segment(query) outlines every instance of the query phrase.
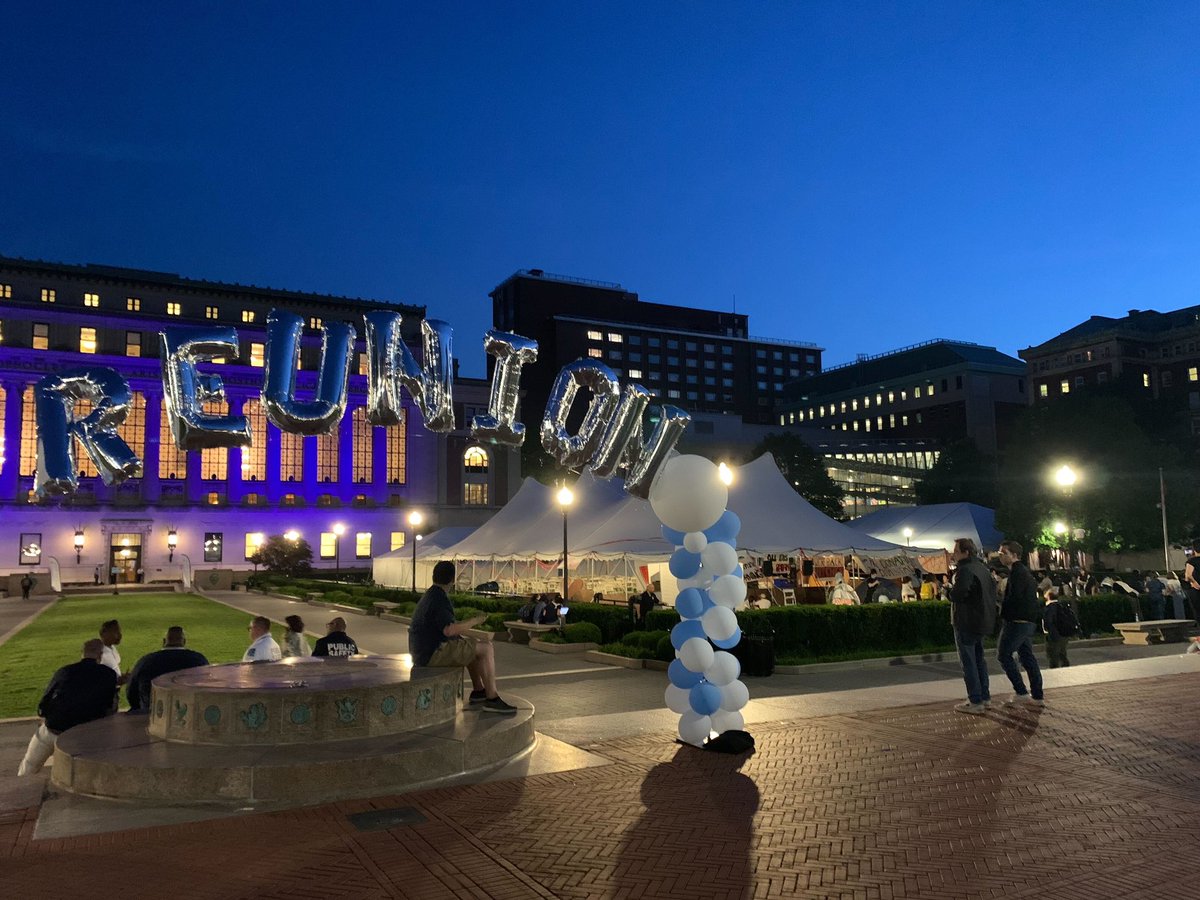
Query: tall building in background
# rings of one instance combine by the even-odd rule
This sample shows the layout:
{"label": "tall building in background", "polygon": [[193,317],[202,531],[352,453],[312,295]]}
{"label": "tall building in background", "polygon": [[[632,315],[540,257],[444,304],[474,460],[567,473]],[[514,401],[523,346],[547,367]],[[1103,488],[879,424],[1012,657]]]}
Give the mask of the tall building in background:
{"label": "tall building in background", "polygon": [[517,272],[491,291],[494,327],[539,341],[539,362],[522,373],[522,419],[535,435],[553,382],[561,366],[580,358],[594,358],[608,365],[623,379],[643,384],[659,401],[695,411],[739,414],[746,423],[770,424],[786,382],[820,372],[822,348],[814,344],[749,336],[746,315],[646,302],[615,283],[584,280],[531,269]]}
{"label": "tall building in background", "polygon": [[[133,580],[140,568],[148,581],[178,579],[184,558],[194,567],[246,569],[259,536],[298,531],[311,545],[317,567],[368,565],[371,556],[403,546],[412,536],[403,516],[413,508],[424,512],[424,532],[444,525],[480,525],[514,493],[519,479],[519,455],[511,449],[479,446],[468,437],[470,416],[486,410],[490,387],[480,379],[455,379],[456,432],[428,433],[406,394],[403,424],[388,429],[368,425],[362,313],[383,308],[401,312],[415,353],[423,307],[186,279],[177,275],[95,265],[63,265],[0,257],[0,402],[4,423],[0,473],[0,507],[7,526],[0,534],[0,572],[43,570],[54,559],[65,581],[91,581],[97,565],[105,575],[116,565],[121,580]],[[37,453],[32,386],[44,375],[84,365],[111,366],[128,379],[136,400],[120,432],[143,462],[143,476],[109,488],[102,483],[86,453],[78,448],[80,487],[73,499],[38,501],[32,492]],[[297,395],[313,396],[320,356],[323,321],[354,321],[359,333],[347,412],[333,435],[304,437],[281,432],[267,421],[258,400],[263,375],[266,317],[275,307],[305,318]],[[167,325],[233,326],[239,334],[239,357],[198,366],[223,377],[226,397],[209,411],[248,416],[254,446],[183,453],[175,448],[165,416],[157,332]]]}

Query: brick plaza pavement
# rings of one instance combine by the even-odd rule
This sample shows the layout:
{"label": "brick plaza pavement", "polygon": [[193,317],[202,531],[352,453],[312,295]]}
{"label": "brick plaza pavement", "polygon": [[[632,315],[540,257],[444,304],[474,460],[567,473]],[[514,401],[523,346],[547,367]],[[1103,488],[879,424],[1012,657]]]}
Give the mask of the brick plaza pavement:
{"label": "brick plaza pavement", "polygon": [[[0,869],[5,895],[30,900],[94,893],[123,898],[507,898],[1011,898],[1200,897],[1196,858],[1200,832],[1200,673],[1154,677],[1058,690],[1046,711],[996,709],[983,718],[956,714],[944,703],[820,717],[754,727],[759,750],[749,758],[728,757],[674,745],[666,734],[611,740],[588,748],[613,760],[609,766],[186,825],[48,841],[31,841],[36,809],[0,817]],[[347,816],[395,807],[425,818],[422,823],[359,831]]]}

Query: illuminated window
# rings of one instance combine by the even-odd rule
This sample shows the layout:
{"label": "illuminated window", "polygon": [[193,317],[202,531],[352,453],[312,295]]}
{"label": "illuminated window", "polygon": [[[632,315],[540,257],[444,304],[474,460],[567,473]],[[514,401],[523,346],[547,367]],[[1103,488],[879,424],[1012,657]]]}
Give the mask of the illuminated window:
{"label": "illuminated window", "polygon": [[1039,396],[1043,398],[1048,397],[1048,384],[1039,384]]}
{"label": "illuminated window", "polygon": [[243,323],[253,323],[255,320],[256,314],[254,310],[243,309],[241,313],[241,319]]}
{"label": "illuminated window", "polygon": [[589,348],[587,352],[590,358],[602,358],[603,354],[602,350],[597,348]]}
{"label": "illuminated window", "polygon": [[140,332],[134,332],[126,331],[125,354],[128,357],[140,357],[142,354],[142,336]]}
{"label": "illuminated window", "polygon": [[139,459],[145,459],[145,432],[146,402],[144,394],[140,392],[134,392],[132,401],[125,419],[118,428],[118,433]]}
{"label": "illuminated window", "polygon": [[[618,333],[608,333],[607,338],[609,342],[618,343],[623,343],[623,336]],[[689,349],[695,349],[693,347]]]}
{"label": "illuminated window", "polygon": [[352,417],[352,478],[355,484],[370,483],[373,479],[373,428],[367,420],[365,407],[358,407],[353,410]]}
{"label": "illuminated window", "polygon": [[257,493],[251,493],[243,495],[243,503],[246,505],[260,505],[263,501],[264,495]]}
{"label": "illuminated window", "polygon": [[244,544],[244,557],[247,561],[256,554],[261,546],[265,541],[265,534],[261,532],[254,532],[250,533],[245,533]]}
{"label": "illuminated window", "polygon": [[1197,367],[1189,367],[1188,370],[1188,382],[1195,382],[1199,380],[1198,375],[1198,371]]}
{"label": "illuminated window", "polygon": [[1143,373],[1142,377],[1143,387],[1148,388],[1150,387],[1150,375],[1147,373]]}
{"label": "illuminated window", "polygon": [[642,370],[636,369],[631,368],[628,373],[630,378],[642,378],[643,374]]}
{"label": "illuminated window", "polygon": [[913,390],[913,394],[914,398],[920,398],[922,395],[922,390],[920,386],[916,386]]}
{"label": "illuminated window", "polygon": [[281,500],[281,506],[295,506],[297,499],[295,493],[288,493],[283,496]]}
{"label": "illuminated window", "polygon": [[160,400],[159,457],[159,467],[158,475],[161,480],[182,480],[186,477],[187,463],[187,453],[178,449],[171,432],[167,413],[165,400]]}
{"label": "illuminated window", "polygon": [[368,376],[369,368],[367,353],[358,353],[358,369],[357,374],[361,376]]}
{"label": "illuminated window", "polygon": [[390,533],[390,549],[392,551],[403,548],[405,545],[405,540],[406,534],[402,531]]}
{"label": "illuminated window", "polygon": [[[223,447],[201,449],[201,476],[203,480],[227,481],[228,447]],[[203,412],[210,415],[228,415],[228,403],[224,401],[209,401],[203,404]]]}
{"label": "illuminated window", "polygon": [[241,474],[243,481],[264,481],[266,477],[266,461],[267,421],[261,403],[256,400],[249,400],[242,408],[249,424],[252,442],[250,446],[241,448]]}
{"label": "illuminated window", "polygon": [[219,492],[208,492],[206,499],[206,504],[214,506],[220,505],[221,500]]}
{"label": "illuminated window", "polygon": [[355,538],[355,555],[357,559],[371,558],[371,551],[372,533],[368,532],[357,532]]}
{"label": "illuminated window", "polygon": [[280,479],[284,482],[299,482],[303,480],[303,436],[287,432],[280,432]]}
{"label": "illuminated window", "polygon": [[37,449],[35,419],[35,407],[34,394],[32,386],[27,386],[22,395],[22,410],[19,473],[24,476],[35,475],[37,462]]}
{"label": "illuminated window", "polygon": [[41,302],[46,303],[56,303],[56,291],[52,289],[41,289]]}
{"label": "illuminated window", "polygon": [[95,308],[100,306],[100,299],[98,294],[85,292],[83,295],[84,306]]}
{"label": "illuminated window", "polygon": [[264,367],[264,344],[260,342],[252,342],[250,345],[250,365],[254,367]]}
{"label": "illuminated window", "polygon": [[206,532],[203,546],[204,562],[221,562],[223,553],[223,533],[210,532]]}
{"label": "illuminated window", "polygon": [[168,301],[166,305],[166,314],[172,316],[181,316],[181,303],[176,301]]}
{"label": "illuminated window", "polygon": [[0,284],[0,299],[11,299],[12,295],[12,286],[9,284]]}
{"label": "illuminated window", "polygon": [[391,427],[386,430],[386,480],[392,484],[401,484],[406,483],[406,421],[403,416],[399,425]]}
{"label": "illuminated window", "polygon": [[[93,478],[98,476],[98,470],[93,460],[87,453],[77,438],[73,438],[73,444],[77,468],[77,473],[80,477]],[[92,412],[92,402],[87,399],[77,399],[71,412],[74,421],[80,421]]]}
{"label": "illuminated window", "polygon": [[467,449],[464,455],[464,465],[468,473],[475,474],[486,474],[488,470],[488,457],[485,451],[480,447],[475,446]]}
{"label": "illuminated window", "polygon": [[49,350],[49,345],[48,336],[49,328],[48,324],[44,323],[33,323],[32,346],[34,350]]}
{"label": "illuminated window", "polygon": [[309,328],[315,330],[321,329],[323,325],[323,321],[321,317],[310,317],[309,322]]}
{"label": "illuminated window", "polygon": [[317,436],[317,481],[327,483],[338,482],[339,448],[339,435],[341,424],[332,434],[321,434]]}
{"label": "illuminated window", "polygon": [[589,330],[587,333],[587,338],[590,340],[596,340],[598,341],[603,339],[603,335],[601,331]]}
{"label": "illuminated window", "polygon": [[136,312],[141,310],[141,302],[140,298],[134,297],[127,297],[127,311],[132,311]]}
{"label": "illuminated window", "polygon": [[95,354],[97,350],[96,328],[92,327],[80,327],[79,350],[80,353],[89,354]]}
{"label": "illuminated window", "polygon": [[1062,394],[1068,394],[1070,391],[1070,385],[1069,380],[1063,379],[1060,383],[1060,390]]}
{"label": "illuminated window", "polygon": [[337,535],[332,532],[322,532],[320,535],[320,547],[319,551],[321,559],[334,559],[337,551]]}
{"label": "illuminated window", "polygon": [[219,317],[218,307],[209,305],[205,307],[205,316],[207,319],[214,320]]}
{"label": "illuminated window", "polygon": [[487,484],[483,483],[468,483],[464,485],[464,505],[487,505],[488,501],[487,496]]}
{"label": "illuminated window", "polygon": [[931,397],[935,395],[935,389],[933,384],[929,384],[927,387],[927,395]]}
{"label": "illuminated window", "polygon": [[856,398],[851,400],[851,411],[858,411],[858,402]]}
{"label": "illuminated window", "polygon": [[907,392],[903,390],[900,393],[900,397],[901,401],[906,401],[907,399]]}

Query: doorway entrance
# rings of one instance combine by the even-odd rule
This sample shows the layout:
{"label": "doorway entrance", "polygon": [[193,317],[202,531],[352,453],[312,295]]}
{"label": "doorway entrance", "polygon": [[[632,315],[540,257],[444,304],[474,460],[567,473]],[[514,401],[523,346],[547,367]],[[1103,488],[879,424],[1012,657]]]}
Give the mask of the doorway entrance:
{"label": "doorway entrance", "polygon": [[142,569],[142,535],[138,533],[112,534],[110,550],[109,575],[109,582],[115,584],[130,584],[139,582],[139,573]]}

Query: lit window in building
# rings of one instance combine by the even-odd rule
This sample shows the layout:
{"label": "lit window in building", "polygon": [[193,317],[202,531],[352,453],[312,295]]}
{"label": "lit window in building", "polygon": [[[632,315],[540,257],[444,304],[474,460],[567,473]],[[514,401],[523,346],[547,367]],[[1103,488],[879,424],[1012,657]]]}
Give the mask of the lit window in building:
{"label": "lit window in building", "polygon": [[297,499],[296,494],[292,493],[287,493],[281,498],[281,506],[295,506]]}
{"label": "lit window in building", "polygon": [[41,289],[41,302],[46,303],[56,303],[56,290],[52,289]]}
{"label": "lit window in building", "polygon": [[603,339],[603,336],[602,332],[594,330],[589,330],[587,333],[587,338],[590,340],[596,340],[598,341]]}
{"label": "lit window in building", "polygon": [[217,306],[207,305],[205,308],[205,316],[207,319],[214,320],[219,318],[219,311]]}
{"label": "lit window in building", "polygon": [[386,479],[389,484],[401,484],[406,483],[406,421],[403,417],[399,425],[391,427],[386,430]]}
{"label": "lit window in building", "polygon": [[786,424],[786,418],[782,413],[779,417],[779,424],[782,425]]}
{"label": "lit window in building", "polygon": [[858,402],[856,398],[851,401],[851,411],[858,411]]}
{"label": "lit window in building", "polygon": [[913,394],[914,398],[921,398],[922,394],[922,390],[920,386],[916,386],[913,390]]}
{"label": "lit window in building", "polygon": [[1148,388],[1150,387],[1150,377],[1149,373],[1143,373],[1142,377],[1143,387]]}
{"label": "lit window in building", "polygon": [[[202,449],[201,454],[201,476],[203,480],[227,481],[228,448],[224,447]],[[224,401],[209,401],[203,404],[203,413],[222,416],[228,415],[228,403]]]}
{"label": "lit window in building", "polygon": [[166,314],[172,316],[181,316],[181,303],[177,301],[168,301],[166,305]]}
{"label": "lit window in building", "polygon": [[902,415],[901,420],[902,426],[907,427],[909,423],[907,415]]}
{"label": "lit window in building", "polygon": [[245,533],[244,542],[244,559],[248,560],[256,554],[266,538],[265,534],[261,532],[253,532],[251,533]]}
{"label": "lit window in building", "polygon": [[1188,382],[1197,382],[1200,378],[1200,374],[1197,367],[1188,367]]}
{"label": "lit window in building", "polygon": [[334,499],[332,494],[326,493],[318,494],[317,505],[329,507],[334,505]]}
{"label": "lit window in building", "polygon": [[464,485],[464,505],[487,505],[487,483],[468,483]]}
{"label": "lit window in building", "polygon": [[358,559],[371,558],[371,553],[372,533],[368,532],[357,532],[355,536],[355,557]]}
{"label": "lit window in building", "polygon": [[877,393],[875,397],[875,401],[876,405],[881,405],[883,401],[881,393]]}
{"label": "lit window in building", "polygon": [[208,492],[206,499],[207,504],[214,506],[220,505],[221,500],[219,492]]}
{"label": "lit window in building", "polygon": [[211,532],[206,532],[204,539],[203,550],[205,562],[221,562],[223,554],[223,533]]}
{"label": "lit window in building", "polygon": [[96,329],[93,327],[80,327],[79,352],[85,354],[95,354],[97,351],[97,344]]}
{"label": "lit window in building", "polygon": [[334,559],[337,552],[337,535],[332,532],[321,532],[320,539],[319,551],[321,559]]}
{"label": "lit window in building", "polygon": [[869,397],[864,397],[863,402],[864,409],[870,408],[871,402]]}
{"label": "lit window in building", "polygon": [[265,481],[266,474],[267,421],[261,403],[252,399],[244,403],[243,412],[247,419],[252,439],[251,445],[241,448],[241,476],[244,481]]}
{"label": "lit window in building", "polygon": [[614,343],[622,343],[624,339],[620,333],[607,333],[607,341]]}
{"label": "lit window in building", "polygon": [[127,331],[125,342],[125,355],[128,357],[140,357],[142,354],[142,336],[140,332],[135,332]]}
{"label": "lit window in building", "polygon": [[390,532],[390,549],[392,551],[403,548],[405,545],[405,532],[402,531]]}
{"label": "lit window in building", "polygon": [[45,323],[34,323],[32,334],[32,347],[36,350],[49,350],[49,345],[48,335],[49,333],[49,325]]}
{"label": "lit window in building", "polygon": [[892,429],[896,428],[896,419],[895,414],[889,414],[888,421],[888,427]]}
{"label": "lit window in building", "polygon": [[487,474],[489,463],[487,453],[483,448],[477,446],[468,448],[464,455],[464,465],[468,473],[475,474]]}
{"label": "lit window in building", "polygon": [[369,374],[369,366],[367,354],[364,352],[358,354],[358,375],[365,376]]}
{"label": "lit window in building", "polygon": [[243,495],[243,503],[249,506],[260,505],[263,501],[264,495],[257,493],[250,493]]}
{"label": "lit window in building", "polygon": [[902,401],[906,401],[907,399],[907,393],[904,389],[900,393],[900,400]]}
{"label": "lit window in building", "polygon": [[352,477],[355,484],[373,482],[373,445],[374,429],[367,420],[365,407],[358,407],[353,410],[352,417]]}
{"label": "lit window in building", "polygon": [[0,284],[0,299],[11,299],[12,295],[12,288],[11,284]]}
{"label": "lit window in building", "polygon": [[165,400],[160,400],[159,455],[159,466],[158,477],[163,480],[182,480],[186,477],[187,463],[187,454],[177,448],[170,429]]}
{"label": "lit window in building", "polygon": [[[98,476],[98,470],[90,455],[85,450],[77,438],[73,438],[73,443],[79,477],[94,478]],[[77,399],[72,411],[73,420],[80,421],[92,412],[92,404],[89,399]]]}
{"label": "lit window in building", "polygon": [[125,419],[118,427],[118,433],[139,459],[145,459],[145,434],[146,402],[144,394],[140,392],[133,392],[132,401]]}
{"label": "lit window in building", "polygon": [[332,434],[321,434],[317,436],[317,481],[323,483],[333,483],[338,481],[339,447],[339,436],[342,425],[340,424]]}
{"label": "lit window in building", "polygon": [[303,436],[287,432],[281,432],[279,436],[280,442],[280,481],[285,482],[303,482]]}
{"label": "lit window in building", "polygon": [[1067,379],[1063,379],[1060,383],[1060,390],[1062,394],[1068,394],[1070,391],[1070,384]]}
{"label": "lit window in building", "polygon": [[27,386],[24,391],[21,399],[22,405],[22,418],[20,442],[20,454],[19,473],[24,476],[34,475],[36,471],[36,450],[35,404],[32,386]]}
{"label": "lit window in building", "polygon": [[243,323],[251,323],[255,322],[256,314],[254,310],[243,309],[241,312],[241,319]]}
{"label": "lit window in building", "polygon": [[931,397],[935,395],[935,388],[933,384],[929,384],[927,387],[927,396]]}
{"label": "lit window in building", "polygon": [[323,321],[321,317],[310,317],[309,322],[309,328],[315,330],[320,330],[323,326]]}
{"label": "lit window in building", "polygon": [[264,344],[260,342],[251,342],[250,347],[250,365],[253,367],[264,367]]}
{"label": "lit window in building", "polygon": [[598,348],[589,348],[587,353],[590,358],[596,358],[598,359],[603,357],[603,351]]}
{"label": "lit window in building", "polygon": [[643,377],[643,372],[639,369],[635,369],[631,368],[628,373],[630,378],[637,378],[639,379]]}
{"label": "lit window in building", "polygon": [[99,294],[86,292],[83,295],[84,306],[94,308],[99,307],[100,303]]}
{"label": "lit window in building", "polygon": [[876,426],[877,430],[883,430],[884,426],[884,420],[882,416],[878,416],[876,420]]}
{"label": "lit window in building", "polygon": [[141,302],[140,298],[134,297],[127,297],[127,311],[131,311],[136,312],[141,310]]}
{"label": "lit window in building", "polygon": [[1048,397],[1048,385],[1043,383],[1039,385],[1039,396],[1043,398]]}
{"label": "lit window in building", "polygon": [[676,389],[668,389],[667,394],[668,398],[673,399],[678,399],[680,396],[680,391]]}

